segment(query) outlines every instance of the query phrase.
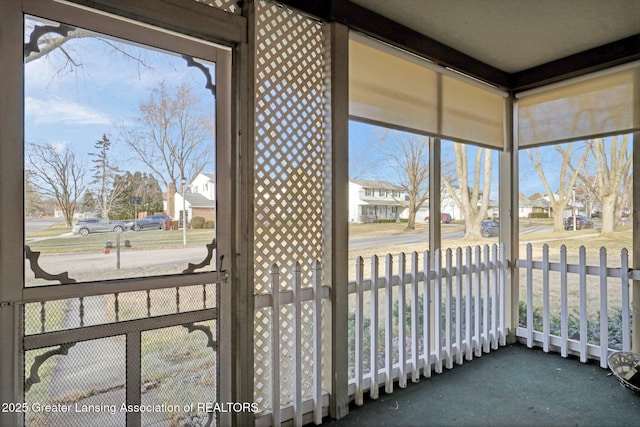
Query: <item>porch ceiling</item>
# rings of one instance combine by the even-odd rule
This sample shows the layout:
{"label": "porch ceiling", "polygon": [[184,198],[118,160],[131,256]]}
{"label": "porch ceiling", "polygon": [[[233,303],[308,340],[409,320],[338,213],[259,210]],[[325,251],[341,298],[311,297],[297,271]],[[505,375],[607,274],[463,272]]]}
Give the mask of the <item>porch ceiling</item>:
{"label": "porch ceiling", "polygon": [[640,58],[640,1],[636,0],[442,0],[402,0],[393,2],[386,0],[281,0],[282,2],[321,18],[343,23],[354,29],[423,56],[441,65],[455,69],[500,87],[517,91],[560,80]]}
{"label": "porch ceiling", "polygon": [[488,1],[466,0],[404,0],[393,2],[386,0],[352,0],[352,2],[362,6],[500,70],[510,73],[518,72],[640,33],[640,0],[492,0]]}

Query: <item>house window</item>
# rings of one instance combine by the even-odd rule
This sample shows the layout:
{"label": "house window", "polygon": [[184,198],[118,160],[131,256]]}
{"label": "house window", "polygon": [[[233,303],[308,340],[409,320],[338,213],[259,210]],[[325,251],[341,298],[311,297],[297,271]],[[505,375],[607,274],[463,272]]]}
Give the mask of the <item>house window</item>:
{"label": "house window", "polygon": [[373,189],[369,188],[365,188],[364,191],[365,189],[365,196],[369,196],[369,197],[373,196]]}
{"label": "house window", "polygon": [[379,197],[386,197],[386,190],[382,189],[380,189],[379,192]]}

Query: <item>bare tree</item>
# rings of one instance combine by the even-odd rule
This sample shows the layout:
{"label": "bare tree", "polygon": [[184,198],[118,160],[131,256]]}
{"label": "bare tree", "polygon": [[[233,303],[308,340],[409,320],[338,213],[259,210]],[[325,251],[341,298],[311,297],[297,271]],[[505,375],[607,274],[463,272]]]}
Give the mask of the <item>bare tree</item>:
{"label": "bare tree", "polygon": [[392,141],[389,132],[385,140],[386,147],[383,150],[384,156],[388,159],[389,165],[398,175],[398,185],[408,194],[408,221],[406,229],[411,230],[415,229],[415,220],[416,214],[429,197],[428,187],[429,171],[428,144],[428,138],[416,135],[393,133],[393,140]]}
{"label": "bare tree", "polygon": [[[566,149],[560,146],[554,147],[561,155],[562,159],[559,171],[557,192],[552,189],[546,177],[543,165],[543,156],[539,148],[532,149],[527,149],[526,151],[534,168],[538,174],[547,193],[554,217],[554,231],[564,231],[564,219],[562,214],[569,202],[578,177],[578,171],[582,169],[588,156],[588,149],[585,149],[575,169],[571,163],[573,143],[568,143]],[[554,171],[558,169],[554,168]]]}
{"label": "bare tree", "polygon": [[581,179],[591,190],[596,196],[602,207],[602,223],[601,234],[611,234],[621,217],[626,192],[624,186],[630,186],[630,179],[626,177],[630,174],[632,157],[629,151],[629,134],[610,138],[608,148],[603,137],[591,141],[589,147],[594,156],[596,165],[596,173],[595,182],[591,181],[580,171],[579,167],[572,169],[578,173]]}
{"label": "bare tree", "polygon": [[29,39],[24,43],[24,58],[25,64],[47,57],[51,59],[53,53],[60,53],[56,57],[56,75],[62,75],[73,72],[82,67],[81,56],[67,43],[75,39],[92,38],[105,44],[109,49],[137,62],[141,66],[149,68],[143,58],[143,49],[128,50],[125,45],[72,26],[64,24],[37,24],[38,21],[27,19],[26,24],[26,30]]}
{"label": "bare tree", "polygon": [[67,145],[61,149],[57,149],[50,144],[43,145],[31,144],[30,151],[27,156],[27,166],[32,174],[31,184],[43,194],[55,198],[62,212],[66,225],[71,227],[77,201],[84,190],[83,180],[85,173],[84,167]]}
{"label": "bare tree", "polygon": [[[153,91],[149,99],[140,105],[140,114],[138,118],[139,128],[124,133],[124,141],[141,161],[150,168],[169,191],[171,193],[171,187],[175,188],[183,176],[189,182],[203,170],[208,160],[212,159],[212,153],[207,151],[207,143],[212,133],[211,117],[197,114],[199,101],[193,93],[191,87],[184,83],[172,90],[163,81]],[[173,200],[169,200],[169,212],[172,212]]]}
{"label": "bare tree", "polygon": [[477,148],[474,161],[474,172],[472,180],[470,180],[468,164],[467,147],[460,143],[453,143],[453,150],[455,157],[455,175],[449,176],[442,174],[442,181],[449,195],[454,201],[463,214],[465,223],[465,238],[477,239],[481,238],[481,221],[486,218],[490,199],[492,164],[490,150],[483,148]]}
{"label": "bare tree", "polygon": [[24,206],[24,212],[25,216],[30,216],[42,214],[46,210],[44,206],[45,203],[41,195],[34,186],[32,182],[34,178],[33,176],[33,172],[26,170],[25,172],[24,197],[25,201]]}

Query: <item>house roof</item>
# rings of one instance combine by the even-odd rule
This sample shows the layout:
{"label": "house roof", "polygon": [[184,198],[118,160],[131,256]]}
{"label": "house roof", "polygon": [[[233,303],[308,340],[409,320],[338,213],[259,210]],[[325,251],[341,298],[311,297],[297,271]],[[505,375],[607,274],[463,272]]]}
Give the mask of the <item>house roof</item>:
{"label": "house roof", "polygon": [[403,207],[408,206],[408,202],[399,200],[362,200],[358,201],[359,206],[360,205],[379,206],[398,206]]}
{"label": "house roof", "polygon": [[200,194],[196,193],[185,193],[185,200],[193,207],[208,207],[215,208],[216,204],[214,200],[211,200]]}
{"label": "house roof", "polygon": [[530,207],[543,208],[547,208],[551,205],[549,201],[542,198],[531,199],[520,193],[519,198],[519,203],[520,207]]}
{"label": "house roof", "polygon": [[369,180],[350,180],[355,184],[359,185],[363,187],[377,189],[392,190],[401,191],[405,191],[404,188],[398,185],[383,181]]}

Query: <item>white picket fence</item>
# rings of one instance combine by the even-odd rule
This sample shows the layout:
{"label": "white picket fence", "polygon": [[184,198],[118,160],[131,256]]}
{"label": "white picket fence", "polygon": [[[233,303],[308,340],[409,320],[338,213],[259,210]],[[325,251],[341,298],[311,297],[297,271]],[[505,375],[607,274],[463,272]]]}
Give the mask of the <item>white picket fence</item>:
{"label": "white picket fence", "polygon": [[[507,263],[503,244],[430,251],[369,259],[357,258],[355,262],[355,281],[348,282],[349,304],[349,395],[361,406],[366,393],[376,400],[383,385],[385,393],[392,393],[395,385],[406,387],[408,381],[418,382],[421,376],[426,378],[505,345],[508,328],[505,320],[506,310]],[[561,246],[558,263],[550,261],[549,247],[544,244],[541,261],[533,260],[533,248],[529,243],[525,259],[515,261],[522,274],[520,300],[527,311],[520,317],[525,319],[516,331],[516,336],[530,347],[539,346],[545,351],[558,351],[563,357],[577,353],[581,360],[598,359],[604,368],[611,349],[598,343],[609,343],[609,319],[618,313],[621,317],[620,351],[631,349],[629,280],[640,280],[640,272],[628,268],[628,251],[623,249],[619,268],[608,267],[606,249],[601,249],[599,266],[588,266],[585,247],[579,249],[578,264],[567,263],[567,247]],[[312,278],[303,280],[299,263],[293,267],[289,283],[281,283],[281,272],[278,266],[272,266],[270,273],[271,288],[281,291],[255,295],[255,310],[270,309],[272,325],[288,324],[294,342],[283,344],[297,350],[285,355],[281,353],[283,330],[270,335],[270,357],[263,367],[269,370],[271,379],[270,410],[256,417],[256,426],[279,425],[290,420],[294,426],[312,422],[319,424],[327,411],[329,396],[322,388],[322,322],[323,300],[329,298],[331,288],[322,285],[320,263],[316,262],[309,271]],[[281,391],[282,368],[294,364],[293,392],[291,401],[283,401]],[[587,304],[599,304],[599,339],[594,342]],[[311,331],[313,338],[312,362],[302,354],[300,339],[304,330]],[[302,369],[314,371],[312,389],[303,390]],[[570,334],[570,319],[572,314],[579,317],[579,338]],[[313,313],[307,324],[302,321],[303,303]],[[617,301],[610,298],[612,279],[618,283]],[[285,306],[293,313],[292,319],[280,319]],[[587,298],[595,287],[599,288],[597,298]],[[561,324],[557,330],[552,328],[553,319]],[[579,300],[577,309],[569,301]]]}
{"label": "white picket fence", "polygon": [[[567,263],[567,248],[563,245],[560,249],[559,262],[550,262],[549,245],[543,245],[541,261],[533,261],[533,246],[529,243],[526,248],[526,259],[517,261],[516,266],[526,271],[524,302],[526,306],[526,324],[518,327],[516,333],[529,347],[540,346],[545,351],[556,350],[565,358],[569,353],[579,355],[581,361],[586,362],[589,358],[599,360],[601,367],[607,368],[607,355],[613,350],[631,351],[631,333],[630,320],[631,314],[629,280],[640,280],[640,271],[629,269],[629,256],[626,248],[621,251],[619,267],[613,268],[608,266],[606,247],[601,248],[599,254],[599,266],[588,266],[585,246],[580,247],[577,264]],[[610,348],[610,319],[620,315],[620,339],[617,348]],[[560,303],[559,312],[560,329],[552,330],[552,317],[551,307],[558,302],[550,299],[551,293],[559,296]],[[577,339],[569,330],[569,322],[572,315],[579,318],[579,329]],[[597,298],[590,298],[598,304],[597,310],[588,308],[589,295],[597,292]],[[542,305],[537,304],[534,289],[541,286]],[[535,325],[536,313],[540,314],[541,309],[542,325]],[[569,305],[569,298],[578,301],[577,307]],[[594,323],[594,313],[598,320],[597,329]],[[609,302],[613,295],[616,301]]]}
{"label": "white picket fence", "polygon": [[[263,368],[270,370],[271,386],[268,398],[272,410],[256,416],[256,426],[279,426],[283,422],[292,421],[294,426],[301,426],[312,422],[317,425],[321,424],[323,416],[327,414],[328,403],[328,394],[322,390],[322,300],[329,297],[330,288],[322,286],[322,267],[320,262],[315,262],[310,271],[312,276],[303,281],[301,264],[296,263],[291,270],[291,283],[281,283],[281,275],[280,266],[273,264],[269,273],[271,289],[281,291],[255,295],[255,310],[270,308],[272,330],[270,334],[270,357],[260,362]],[[285,385],[280,381],[289,374],[282,371],[289,366],[293,366],[293,389],[290,393],[293,397],[291,401],[282,401],[282,389]],[[311,331],[313,344],[310,357],[304,354],[301,341],[304,330]],[[303,322],[303,303],[310,303],[312,314],[308,325]],[[304,390],[303,371],[311,371],[312,384]],[[281,319],[282,311],[287,307],[293,311],[292,318]],[[293,336],[293,342],[282,342],[285,335]],[[282,355],[282,346],[288,346],[293,350]],[[312,286],[302,287],[304,281]]]}
{"label": "white picket fence", "polygon": [[425,252],[420,256],[416,251],[409,255],[386,256],[384,273],[380,273],[380,263],[377,255],[370,259],[370,277],[364,278],[365,262],[361,257],[356,260],[356,280],[349,283],[349,292],[355,300],[350,306],[351,312],[349,325],[351,364],[349,391],[358,405],[362,405],[365,393],[369,392],[372,398],[378,398],[378,388],[384,384],[386,393],[392,393],[395,381],[401,388],[406,386],[408,378],[417,383],[420,376],[430,377],[433,371],[441,374],[443,367],[452,368],[454,361],[459,364],[506,344],[505,311],[505,267],[504,250],[495,245],[480,247],[452,250],[448,249],[444,254],[439,250]]}

